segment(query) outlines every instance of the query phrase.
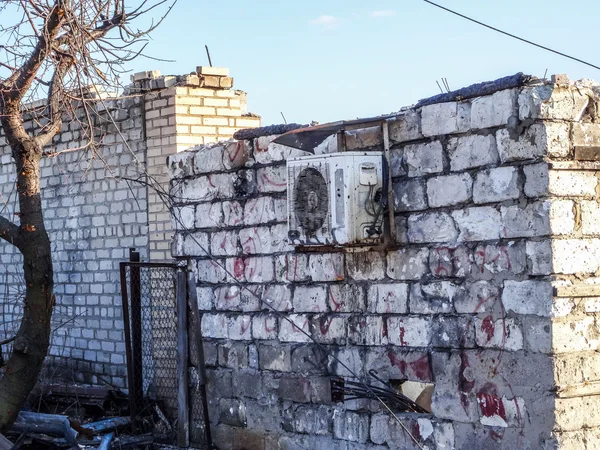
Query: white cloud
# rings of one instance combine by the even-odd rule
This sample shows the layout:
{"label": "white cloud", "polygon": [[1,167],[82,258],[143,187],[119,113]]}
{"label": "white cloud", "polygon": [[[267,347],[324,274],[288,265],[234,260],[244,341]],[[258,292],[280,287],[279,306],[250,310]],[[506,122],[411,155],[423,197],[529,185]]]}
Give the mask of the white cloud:
{"label": "white cloud", "polygon": [[310,21],[310,24],[319,26],[330,29],[330,28],[334,28],[340,24],[341,20],[341,19],[338,18],[333,16],[327,15],[322,15],[317,18]]}
{"label": "white cloud", "polygon": [[396,10],[375,10],[371,12],[370,11],[370,16],[375,18],[388,17],[393,16],[396,14]]}

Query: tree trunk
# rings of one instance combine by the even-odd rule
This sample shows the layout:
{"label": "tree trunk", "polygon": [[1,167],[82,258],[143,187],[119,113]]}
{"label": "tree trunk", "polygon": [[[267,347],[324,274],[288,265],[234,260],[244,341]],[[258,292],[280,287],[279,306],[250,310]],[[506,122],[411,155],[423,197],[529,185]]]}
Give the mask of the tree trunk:
{"label": "tree trunk", "polygon": [[26,285],[26,294],[23,306],[23,315],[20,328],[13,343],[13,352],[6,365],[5,373],[0,382],[0,432],[5,431],[14,421],[38,379],[49,345],[51,316],[54,304],[53,287],[53,272],[50,241],[44,226],[42,211],[40,188],[40,164],[42,149],[33,139],[25,139],[11,146],[17,170],[17,186],[20,210],[20,233],[22,238],[18,247],[23,256],[24,277]]}

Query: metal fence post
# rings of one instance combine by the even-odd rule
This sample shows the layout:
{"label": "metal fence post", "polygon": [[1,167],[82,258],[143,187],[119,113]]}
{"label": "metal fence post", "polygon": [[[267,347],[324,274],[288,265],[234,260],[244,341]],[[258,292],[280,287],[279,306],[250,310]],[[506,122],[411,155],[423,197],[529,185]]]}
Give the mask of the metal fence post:
{"label": "metal fence post", "polygon": [[[143,408],[143,379],[142,356],[142,329],[141,306],[141,275],[140,267],[133,264],[130,267],[130,279],[131,313],[130,318],[131,324],[132,362],[132,386],[130,386],[130,391],[133,399],[131,415],[133,423]],[[130,262],[136,263],[140,263],[140,254],[132,248],[130,251]]]}
{"label": "metal fence post", "polygon": [[185,271],[179,269],[177,273],[177,282],[176,293],[177,305],[177,335],[178,339],[177,352],[178,390],[178,447],[189,447],[189,376],[188,372],[189,358],[188,328],[187,287],[187,277]]}

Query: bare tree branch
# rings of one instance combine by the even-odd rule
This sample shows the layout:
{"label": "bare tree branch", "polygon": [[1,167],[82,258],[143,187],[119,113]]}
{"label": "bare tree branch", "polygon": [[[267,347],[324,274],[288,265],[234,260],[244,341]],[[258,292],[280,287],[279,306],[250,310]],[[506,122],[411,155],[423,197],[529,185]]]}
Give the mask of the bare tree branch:
{"label": "bare tree branch", "polygon": [[19,247],[21,239],[20,231],[18,226],[7,219],[1,216],[0,217],[0,238],[18,247]]}

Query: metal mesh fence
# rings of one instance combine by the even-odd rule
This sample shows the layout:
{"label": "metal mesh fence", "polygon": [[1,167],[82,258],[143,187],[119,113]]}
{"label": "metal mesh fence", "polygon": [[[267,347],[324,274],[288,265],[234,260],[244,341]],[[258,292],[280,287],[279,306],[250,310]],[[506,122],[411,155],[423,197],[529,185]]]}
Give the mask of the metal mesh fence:
{"label": "metal mesh fence", "polygon": [[174,430],[178,415],[177,339],[176,294],[177,271],[174,265],[152,265],[140,263],[130,263],[125,266],[125,285],[127,293],[127,319],[130,331],[126,333],[126,338],[129,342],[128,349],[128,362],[130,396],[135,404],[133,414],[146,415],[151,411],[144,411],[151,404],[156,404]]}

